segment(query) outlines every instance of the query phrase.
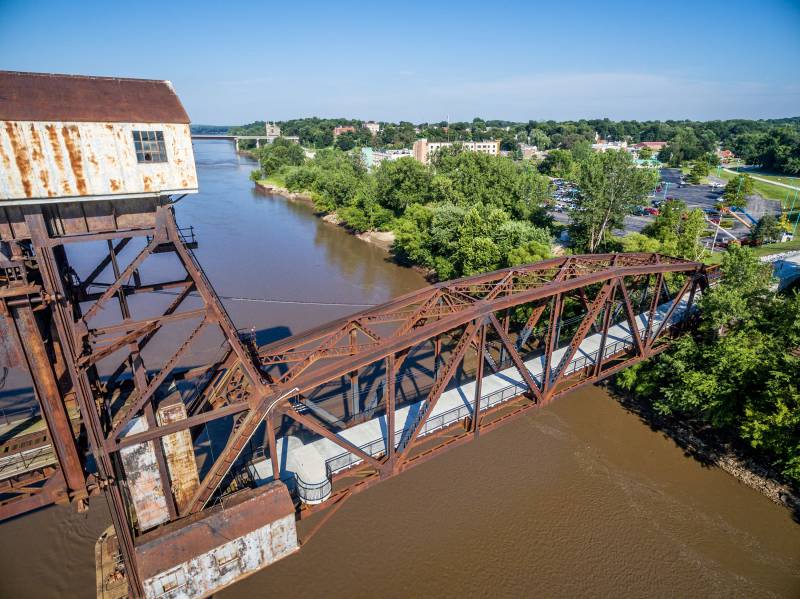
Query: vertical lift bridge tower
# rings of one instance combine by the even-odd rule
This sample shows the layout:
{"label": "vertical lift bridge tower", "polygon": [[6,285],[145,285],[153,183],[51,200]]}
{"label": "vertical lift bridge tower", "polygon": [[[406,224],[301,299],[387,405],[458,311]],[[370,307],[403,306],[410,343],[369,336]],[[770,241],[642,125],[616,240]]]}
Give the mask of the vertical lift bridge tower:
{"label": "vertical lift bridge tower", "polygon": [[204,440],[196,427],[217,418],[234,428],[241,425],[229,403],[247,394],[257,396],[263,385],[249,344],[242,341],[192,253],[194,234],[177,226],[172,202],[198,190],[188,117],[170,83],[165,81],[0,72],[0,367],[28,374],[38,406],[34,416],[6,427],[0,435],[0,521],[57,502],[87,510],[90,496],[105,494],[116,534],[110,553],[119,557],[119,568],[98,578],[98,593],[104,596],[203,597],[297,549],[293,506],[286,487],[280,482],[234,494],[224,506],[212,502],[202,485]]}

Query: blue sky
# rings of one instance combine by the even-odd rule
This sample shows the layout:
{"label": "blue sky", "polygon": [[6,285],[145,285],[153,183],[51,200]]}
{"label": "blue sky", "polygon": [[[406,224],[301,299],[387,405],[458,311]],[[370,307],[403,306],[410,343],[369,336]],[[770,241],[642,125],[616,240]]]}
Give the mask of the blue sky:
{"label": "blue sky", "polygon": [[470,120],[474,117],[528,120],[608,117],[613,119],[726,118],[765,118],[800,115],[800,0],[628,2],[601,1],[459,2],[454,3],[401,1],[358,3],[344,1],[216,2],[61,2],[0,0],[0,69],[171,79],[194,122],[223,124],[311,116],[413,121]]}

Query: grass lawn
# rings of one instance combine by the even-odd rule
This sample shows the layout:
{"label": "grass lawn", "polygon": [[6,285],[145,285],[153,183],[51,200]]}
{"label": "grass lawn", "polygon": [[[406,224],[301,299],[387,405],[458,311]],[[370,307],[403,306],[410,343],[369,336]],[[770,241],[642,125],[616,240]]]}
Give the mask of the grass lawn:
{"label": "grass lawn", "polygon": [[800,187],[800,177],[795,177],[791,176],[774,174],[757,170],[749,170],[745,171],[742,171],[762,178],[797,187]]}
{"label": "grass lawn", "polygon": [[[765,244],[761,246],[752,248],[753,253],[758,257],[782,253],[784,252],[800,250],[800,239],[796,239],[785,243],[779,243]],[[721,264],[724,252],[715,252],[704,261],[708,264]]]}
{"label": "grass lawn", "polygon": [[760,257],[784,252],[800,250],[800,239],[796,239],[785,243],[779,243],[767,244],[754,248],[753,249],[754,254]]}
{"label": "grass lawn", "polygon": [[[790,208],[794,194],[791,190],[753,179],[753,188],[754,192],[767,199],[776,200],[781,202],[784,208]],[[719,177],[727,182],[733,179],[738,175],[721,170]],[[710,173],[715,176],[717,175],[716,168]],[[795,209],[800,203],[800,198],[797,203]],[[788,195],[788,203],[787,200],[787,193]]]}
{"label": "grass lawn", "polygon": [[285,188],[286,187],[286,183],[285,179],[281,176],[277,174],[274,174],[264,179],[260,179],[258,182],[262,184],[272,185]]}

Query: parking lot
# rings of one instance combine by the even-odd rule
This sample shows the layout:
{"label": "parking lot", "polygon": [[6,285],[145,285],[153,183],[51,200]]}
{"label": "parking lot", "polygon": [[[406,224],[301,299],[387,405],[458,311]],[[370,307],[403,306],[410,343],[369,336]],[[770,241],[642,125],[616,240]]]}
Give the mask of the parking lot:
{"label": "parking lot", "polygon": [[[671,198],[684,201],[689,209],[699,208],[705,211],[714,210],[722,195],[725,181],[712,175],[708,177],[712,184],[696,185],[681,182],[681,170],[676,168],[661,168],[661,186],[650,198],[650,202]],[[570,221],[569,210],[574,205],[573,198],[576,192],[573,185],[562,180],[554,180],[555,188],[553,196],[555,207],[549,212],[556,222],[567,225]],[[756,220],[767,213],[779,213],[780,209],[779,203],[771,200],[765,200],[759,196],[749,196],[747,210]],[[625,218],[624,229],[614,232],[619,235],[634,232],[640,232],[655,219],[653,215],[630,215]],[[747,236],[749,229],[734,219],[728,218],[733,226],[723,225],[738,238]]]}

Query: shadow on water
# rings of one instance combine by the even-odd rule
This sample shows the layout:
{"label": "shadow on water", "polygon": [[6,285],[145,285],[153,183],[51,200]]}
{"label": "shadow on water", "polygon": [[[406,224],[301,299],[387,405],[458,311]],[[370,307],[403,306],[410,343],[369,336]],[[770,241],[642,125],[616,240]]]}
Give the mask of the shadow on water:
{"label": "shadow on water", "polygon": [[292,334],[291,328],[284,326],[274,326],[258,330],[255,333],[255,337],[256,345],[260,347],[290,337]]}

